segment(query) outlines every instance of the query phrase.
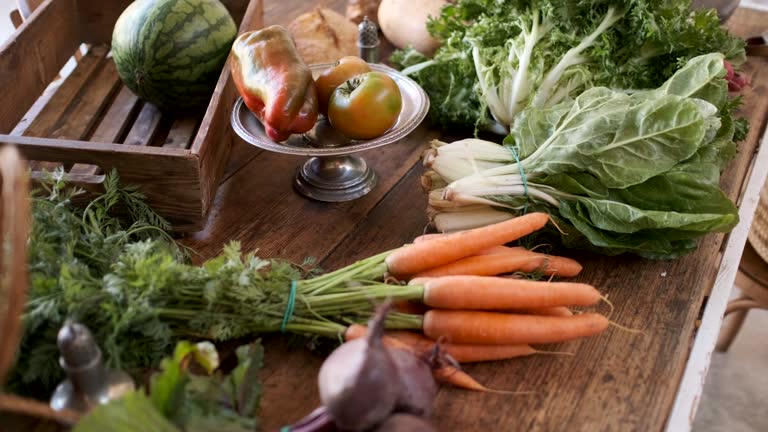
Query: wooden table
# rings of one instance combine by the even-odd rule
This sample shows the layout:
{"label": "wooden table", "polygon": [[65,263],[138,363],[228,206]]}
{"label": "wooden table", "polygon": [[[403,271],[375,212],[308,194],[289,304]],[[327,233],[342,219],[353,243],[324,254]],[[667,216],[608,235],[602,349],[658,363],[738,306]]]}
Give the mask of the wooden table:
{"label": "wooden table", "polygon": [[[768,113],[768,60],[751,58],[745,68],[754,85],[745,94],[744,115],[750,118],[751,132],[722,178],[725,191],[741,205],[742,221],[730,236],[710,235],[703,240],[695,253],[674,261],[651,261],[629,256],[609,258],[571,251],[585,266],[579,280],[593,284],[608,294],[616,308],[613,318],[627,327],[643,329],[645,336],[612,329],[597,337],[546,348],[576,353],[573,357],[541,356],[469,366],[468,371],[488,387],[509,390],[536,390],[535,395],[517,396],[486,394],[442,388],[436,401],[435,420],[439,430],[652,431],[663,429],[678,430],[689,428],[739,260],[768,164],[768,152],[757,153]],[[205,229],[184,239],[186,244],[201,253],[201,260],[216,255],[226,241],[240,240],[245,250],[258,249],[261,256],[298,260],[313,256],[328,270],[406,243],[427,229],[426,198],[419,185],[421,150],[438,132],[422,126],[400,143],[369,151],[365,156],[380,176],[379,184],[371,193],[353,202],[332,204],[309,201],[291,190],[292,177],[302,158],[269,153],[240,142],[235,149]],[[302,348],[290,347],[282,338],[268,338],[263,379],[264,388],[261,419],[267,431],[300,419],[318,405],[316,374],[323,359]],[[313,7],[313,2],[284,0],[265,2],[265,24],[287,23],[296,15]],[[768,14],[738,9],[728,25],[741,37],[758,34],[768,22]],[[343,11],[345,0],[314,1]]]}

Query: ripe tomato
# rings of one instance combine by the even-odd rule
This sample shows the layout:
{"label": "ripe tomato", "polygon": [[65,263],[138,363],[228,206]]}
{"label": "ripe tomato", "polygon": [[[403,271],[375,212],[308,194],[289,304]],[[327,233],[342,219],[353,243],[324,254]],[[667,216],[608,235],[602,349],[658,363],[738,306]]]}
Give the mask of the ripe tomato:
{"label": "ripe tomato", "polygon": [[369,140],[382,135],[395,124],[402,108],[402,97],[397,83],[386,74],[378,72],[369,72],[355,77],[336,88],[331,98],[328,110],[328,117],[332,126],[349,138],[357,140]]}
{"label": "ripe tomato", "polygon": [[346,81],[355,76],[371,71],[370,67],[365,61],[358,57],[352,56],[346,56],[337,61],[335,65],[324,71],[315,81],[318,94],[318,102],[319,112],[324,115],[327,115],[328,104],[335,89]]}

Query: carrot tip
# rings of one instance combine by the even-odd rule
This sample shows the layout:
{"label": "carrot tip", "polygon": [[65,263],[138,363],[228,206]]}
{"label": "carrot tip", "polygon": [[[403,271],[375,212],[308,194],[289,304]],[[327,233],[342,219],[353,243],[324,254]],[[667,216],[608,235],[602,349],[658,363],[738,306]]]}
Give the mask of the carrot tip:
{"label": "carrot tip", "polygon": [[566,356],[573,356],[576,354],[572,352],[558,351],[557,351],[535,350],[534,354],[554,355],[561,356],[559,355]]}
{"label": "carrot tip", "polygon": [[609,325],[613,326],[627,332],[635,334],[640,334],[647,337],[647,333],[643,330],[630,328],[609,320]]}
{"label": "carrot tip", "polygon": [[601,296],[601,300],[602,300],[610,307],[610,311],[608,315],[607,314],[608,317],[612,316],[613,312],[614,312],[615,308],[611,301],[608,300],[608,294]]}

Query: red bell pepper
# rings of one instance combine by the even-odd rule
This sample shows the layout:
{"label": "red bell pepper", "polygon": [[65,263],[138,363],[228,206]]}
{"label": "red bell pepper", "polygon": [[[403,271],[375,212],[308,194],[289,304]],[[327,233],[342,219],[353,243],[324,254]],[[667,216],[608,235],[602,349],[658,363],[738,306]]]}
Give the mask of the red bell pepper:
{"label": "red bell pepper", "polygon": [[300,57],[290,34],[284,27],[274,25],[263,29],[242,34],[235,41],[232,47],[232,75],[236,86],[246,105],[261,121],[268,136],[278,142],[286,140],[290,135],[307,132],[314,126],[318,115],[318,103],[316,87],[310,70]]}

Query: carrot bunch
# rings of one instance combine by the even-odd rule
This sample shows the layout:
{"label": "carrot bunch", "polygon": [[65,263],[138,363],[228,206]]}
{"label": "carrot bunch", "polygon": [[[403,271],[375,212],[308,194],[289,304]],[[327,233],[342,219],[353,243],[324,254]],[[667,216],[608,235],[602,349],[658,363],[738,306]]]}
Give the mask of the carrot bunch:
{"label": "carrot bunch", "polygon": [[[399,327],[417,331],[390,330],[387,335],[391,343],[408,347],[415,352],[426,352],[439,340],[445,352],[459,362],[474,362],[505,359],[545,352],[534,349],[531,345],[563,342],[598,334],[608,327],[609,319],[600,313],[572,314],[570,306],[594,306],[605,297],[591,285],[564,281],[541,281],[497,276],[515,272],[535,272],[546,275],[570,277],[579,274],[582,268],[579,263],[569,258],[547,255],[522,248],[503,246],[544,227],[550,218],[545,213],[531,213],[504,222],[458,233],[425,235],[388,255],[385,260],[389,273],[400,281],[408,281],[406,286],[421,289],[418,293],[397,303],[403,318],[398,320]],[[360,338],[366,331],[365,326],[351,325],[344,336],[348,339]],[[410,319],[412,325],[401,325]]]}

